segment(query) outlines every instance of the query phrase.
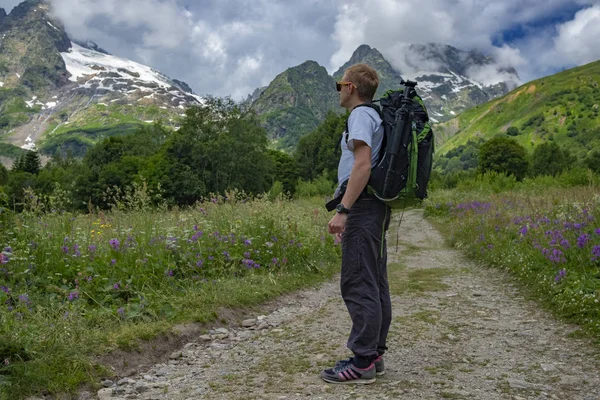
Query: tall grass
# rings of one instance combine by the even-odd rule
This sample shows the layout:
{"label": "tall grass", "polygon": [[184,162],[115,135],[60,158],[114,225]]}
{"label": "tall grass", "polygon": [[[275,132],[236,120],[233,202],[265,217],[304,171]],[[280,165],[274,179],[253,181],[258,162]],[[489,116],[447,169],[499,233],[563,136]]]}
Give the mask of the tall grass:
{"label": "tall grass", "polygon": [[285,201],[245,200],[233,194],[227,198],[219,197],[186,210],[138,211],[129,212],[119,211],[82,216],[68,213],[41,214],[32,212],[14,216],[9,227],[0,233],[0,351],[0,398],[16,399],[44,390],[56,393],[75,390],[82,383],[96,384],[105,371],[91,361],[94,354],[104,354],[116,348],[136,348],[140,339],[148,339],[182,321],[208,322],[215,319],[219,308],[248,306],[280,294],[329,277],[337,268],[339,250],[326,232],[327,216],[320,203],[309,200]]}
{"label": "tall grass", "polygon": [[600,338],[600,193],[598,185],[574,186],[570,187],[550,178],[540,178],[524,183],[512,182],[510,191],[495,191],[494,185],[481,180],[464,190],[448,190],[435,192],[427,203],[426,214],[435,219],[455,247],[462,249],[470,256],[487,264],[505,269],[524,283],[533,295],[542,300],[558,316],[579,324],[584,331],[596,338]]}

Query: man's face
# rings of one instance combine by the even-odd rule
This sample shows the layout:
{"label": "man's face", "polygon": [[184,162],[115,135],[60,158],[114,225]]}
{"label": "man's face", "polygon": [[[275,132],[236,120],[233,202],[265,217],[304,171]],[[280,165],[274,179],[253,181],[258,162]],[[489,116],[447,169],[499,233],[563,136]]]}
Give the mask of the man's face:
{"label": "man's face", "polygon": [[[345,108],[349,101],[350,97],[350,85],[341,85],[341,89],[339,93],[339,102],[340,106]],[[349,78],[345,73],[341,80],[341,82],[349,82]]]}

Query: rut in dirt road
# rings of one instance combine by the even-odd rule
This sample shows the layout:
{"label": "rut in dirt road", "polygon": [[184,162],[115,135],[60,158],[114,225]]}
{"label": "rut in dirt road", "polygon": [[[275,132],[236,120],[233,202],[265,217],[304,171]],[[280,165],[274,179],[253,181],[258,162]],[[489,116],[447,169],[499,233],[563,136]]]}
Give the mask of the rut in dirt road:
{"label": "rut in dirt road", "polygon": [[577,328],[557,321],[540,309],[539,305],[525,300],[506,273],[476,265],[445,245],[439,233],[423,217],[421,209],[405,212],[400,232],[398,253],[395,247],[396,225],[392,224],[389,234],[389,274],[394,316],[389,337],[389,351],[385,354],[386,374],[370,386],[328,385],[320,379],[318,372],[350,354],[344,346],[350,329],[350,319],[339,293],[339,280],[327,283],[318,289],[303,292],[283,299],[278,311],[255,320],[243,321],[248,326],[215,331],[173,354],[169,363],[159,365],[131,379],[123,379],[117,386],[99,391],[99,397],[105,399],[397,399],[569,399],[600,400],[599,350],[591,341],[568,337]]}

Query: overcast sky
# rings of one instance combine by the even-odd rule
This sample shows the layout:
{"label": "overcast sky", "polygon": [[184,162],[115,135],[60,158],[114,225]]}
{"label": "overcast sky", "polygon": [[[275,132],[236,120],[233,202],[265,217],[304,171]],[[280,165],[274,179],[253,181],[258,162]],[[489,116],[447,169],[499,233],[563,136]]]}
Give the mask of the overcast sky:
{"label": "overcast sky", "polygon": [[[515,66],[523,82],[600,59],[600,0],[262,0],[50,0],[72,38],[90,39],[113,54],[151,66],[174,78],[186,81],[198,94],[230,95],[237,99],[243,98],[257,87],[265,86],[278,74],[309,59],[316,61],[332,73],[348,60],[355,49],[364,43],[376,48],[403,72],[403,49],[405,44],[435,42],[449,44],[465,50],[477,49],[495,57],[500,65]],[[20,1],[0,0],[0,6],[8,11]]]}

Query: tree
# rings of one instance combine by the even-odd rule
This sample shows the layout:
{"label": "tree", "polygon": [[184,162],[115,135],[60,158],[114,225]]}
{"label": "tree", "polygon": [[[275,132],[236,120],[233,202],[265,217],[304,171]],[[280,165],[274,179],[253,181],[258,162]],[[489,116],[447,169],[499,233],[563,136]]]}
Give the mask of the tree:
{"label": "tree", "polygon": [[519,134],[519,129],[516,127],[509,127],[506,132],[508,136],[518,136]]}
{"label": "tree", "polygon": [[514,175],[518,180],[522,180],[527,175],[529,163],[526,149],[514,140],[509,138],[499,136],[488,141],[481,146],[479,152],[479,167],[481,173],[492,171],[509,175]]}
{"label": "tree", "polygon": [[596,150],[593,152],[587,157],[585,162],[587,167],[593,171],[597,173],[600,173],[600,151]]}
{"label": "tree", "polygon": [[284,192],[293,195],[295,190],[298,179],[298,172],[293,158],[289,155],[281,151],[270,149],[268,154],[272,161],[273,165],[273,174],[272,181],[274,184],[277,180],[282,183]]}
{"label": "tree", "polygon": [[3,166],[5,165],[0,164],[0,186],[5,185],[8,181],[8,170]]}
{"label": "tree", "polygon": [[37,151],[28,151],[25,156],[23,167],[23,171],[31,174],[36,175],[40,172],[42,166],[41,163],[40,157]]}
{"label": "tree", "polygon": [[328,172],[327,176],[330,180],[335,181],[337,177],[337,169],[341,152],[340,147],[340,141],[345,128],[345,123],[348,117],[348,113],[340,115],[330,111],[323,122],[312,132],[302,137],[299,142],[294,154],[300,178],[306,181],[311,181],[317,179],[324,171]]}
{"label": "tree", "polygon": [[555,142],[546,142],[537,146],[534,151],[532,157],[532,167],[531,171],[533,175],[550,175],[555,176],[569,168],[574,161],[573,157],[567,151],[562,149]]}

